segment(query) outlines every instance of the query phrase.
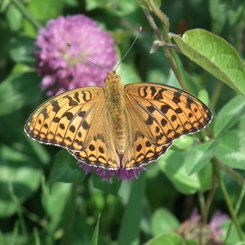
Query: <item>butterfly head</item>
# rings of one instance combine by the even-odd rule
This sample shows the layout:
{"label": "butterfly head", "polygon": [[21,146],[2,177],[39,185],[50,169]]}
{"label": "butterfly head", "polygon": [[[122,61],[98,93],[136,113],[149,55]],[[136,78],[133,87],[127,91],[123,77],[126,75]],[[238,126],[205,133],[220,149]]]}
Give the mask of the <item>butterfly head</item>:
{"label": "butterfly head", "polygon": [[114,82],[112,81],[116,82],[114,81],[118,82],[121,82],[121,77],[118,75],[117,74],[115,71],[111,71],[107,73],[107,75],[104,80],[105,83]]}

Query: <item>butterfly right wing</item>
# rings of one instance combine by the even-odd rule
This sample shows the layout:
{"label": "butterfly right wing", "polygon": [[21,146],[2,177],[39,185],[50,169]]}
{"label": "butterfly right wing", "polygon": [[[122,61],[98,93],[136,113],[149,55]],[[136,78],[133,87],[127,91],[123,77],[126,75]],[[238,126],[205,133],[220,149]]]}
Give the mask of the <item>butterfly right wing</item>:
{"label": "butterfly right wing", "polygon": [[24,128],[28,136],[40,143],[59,146],[74,151],[82,151],[87,148],[91,141],[93,140],[99,124],[100,112],[102,109],[105,102],[104,89],[101,87],[87,87],[85,88],[80,88],[68,91],[51,98],[38,107],[28,119]]}

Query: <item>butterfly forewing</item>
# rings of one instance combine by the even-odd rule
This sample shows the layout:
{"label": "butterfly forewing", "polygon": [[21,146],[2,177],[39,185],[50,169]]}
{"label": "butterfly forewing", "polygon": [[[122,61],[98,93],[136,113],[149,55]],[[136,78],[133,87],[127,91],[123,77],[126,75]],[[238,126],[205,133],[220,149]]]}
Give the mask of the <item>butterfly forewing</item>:
{"label": "butterfly forewing", "polygon": [[133,118],[137,115],[137,120],[148,127],[148,131],[144,132],[146,137],[150,140],[151,143],[157,146],[168,144],[182,135],[190,134],[198,131],[205,127],[211,120],[212,115],[209,109],[201,101],[185,91],[165,85],[137,83],[138,84],[130,84],[125,86],[125,94],[127,105],[133,107],[129,112]]}

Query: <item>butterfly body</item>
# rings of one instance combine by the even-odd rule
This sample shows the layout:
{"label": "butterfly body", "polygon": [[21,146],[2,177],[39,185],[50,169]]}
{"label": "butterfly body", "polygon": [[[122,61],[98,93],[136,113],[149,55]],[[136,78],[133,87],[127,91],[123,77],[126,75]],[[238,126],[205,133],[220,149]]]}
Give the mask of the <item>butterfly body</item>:
{"label": "butterfly body", "polygon": [[116,170],[121,166],[126,169],[134,169],[146,164],[156,161],[171,145],[173,141],[183,135],[191,134],[197,132],[207,126],[213,117],[208,107],[195,97],[187,92],[176,88],[160,84],[140,83],[134,83],[123,86],[118,75],[113,71],[108,73],[105,79],[105,87],[87,87],[74,89],[55,96],[49,99],[36,109],[26,122],[25,129],[26,134],[33,139],[41,143],[55,145],[65,148],[79,161],[90,166],[100,167],[111,170]]}
{"label": "butterfly body", "polygon": [[124,97],[125,97],[124,92],[124,86],[122,85],[120,77],[114,72],[109,72],[108,75],[105,80],[105,87],[104,89],[109,122],[108,125],[111,125],[111,133],[113,137],[115,147],[118,154],[123,154],[125,150],[125,132],[126,130],[125,125],[126,127],[125,109],[126,109]]}

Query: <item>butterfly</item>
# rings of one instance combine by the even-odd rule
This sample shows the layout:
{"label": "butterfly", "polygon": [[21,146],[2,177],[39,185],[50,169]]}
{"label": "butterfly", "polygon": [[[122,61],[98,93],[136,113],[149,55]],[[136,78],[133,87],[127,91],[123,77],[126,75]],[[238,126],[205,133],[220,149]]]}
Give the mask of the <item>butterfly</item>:
{"label": "butterfly", "polygon": [[126,169],[135,169],[154,161],[164,154],[171,145],[173,141],[181,136],[191,134],[199,131],[207,126],[210,122],[212,118],[212,114],[208,107],[198,99],[189,93],[177,88],[165,85],[149,83],[134,83],[123,86],[120,78],[115,71],[107,73],[104,87],[86,87],[74,89],[52,97],[46,101],[36,109],[28,119],[25,125],[25,131],[27,135],[37,142],[50,145],[54,145],[65,148],[79,161],[90,166],[99,167],[109,170],[115,170],[119,169],[121,165]]}

